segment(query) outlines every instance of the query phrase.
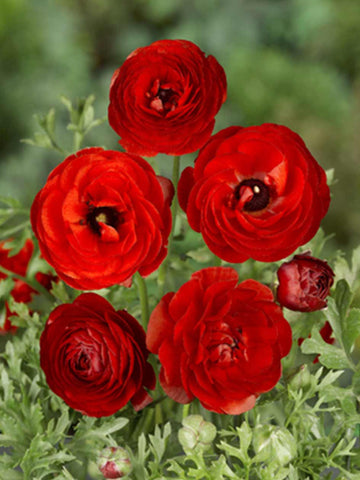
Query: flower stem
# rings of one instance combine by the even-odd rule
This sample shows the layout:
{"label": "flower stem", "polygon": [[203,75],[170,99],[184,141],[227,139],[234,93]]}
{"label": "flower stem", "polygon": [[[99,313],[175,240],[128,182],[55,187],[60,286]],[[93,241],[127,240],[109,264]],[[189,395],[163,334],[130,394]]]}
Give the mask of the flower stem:
{"label": "flower stem", "polygon": [[43,294],[46,298],[52,302],[54,301],[54,298],[48,290],[41,284],[36,280],[27,278],[13,272],[1,266],[0,267],[0,272],[1,272],[12,278],[21,280],[22,281],[31,287],[39,293]]}
{"label": "flower stem", "polygon": [[182,419],[184,419],[189,415],[190,403],[183,405],[182,414]]}
{"label": "flower stem", "polygon": [[158,270],[158,276],[159,294],[160,298],[164,295],[166,276],[168,268],[170,254],[174,236],[177,214],[178,210],[177,189],[178,182],[180,174],[180,156],[174,156],[173,160],[172,181],[174,188],[174,196],[171,207],[172,219],[172,228],[169,236],[168,243],[168,252],[167,256],[161,265]]}
{"label": "flower stem", "polygon": [[147,325],[149,320],[149,307],[148,294],[145,280],[143,278],[137,271],[134,276],[138,290],[140,301],[143,327],[146,328]]}

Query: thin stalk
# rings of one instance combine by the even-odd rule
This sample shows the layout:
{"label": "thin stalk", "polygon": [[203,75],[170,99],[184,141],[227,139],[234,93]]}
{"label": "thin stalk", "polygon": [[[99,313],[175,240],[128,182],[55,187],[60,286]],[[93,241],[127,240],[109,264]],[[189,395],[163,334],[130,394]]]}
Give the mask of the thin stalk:
{"label": "thin stalk", "polygon": [[42,294],[49,300],[54,301],[54,298],[48,290],[41,284],[34,279],[30,279],[22,276],[11,271],[1,266],[0,267],[0,272],[1,272],[12,278],[18,279],[22,281],[31,287],[38,292]]}
{"label": "thin stalk", "polygon": [[182,414],[182,419],[184,419],[189,415],[190,403],[186,404],[183,405]]}
{"label": "thin stalk", "polygon": [[148,323],[150,314],[149,311],[149,307],[148,294],[145,280],[143,278],[137,271],[134,276],[138,290],[140,301],[143,327],[146,328],[146,327]]}
{"label": "thin stalk", "polygon": [[30,220],[26,220],[26,221],[20,224],[6,230],[2,233],[1,237],[3,236],[10,237],[19,231],[20,231],[24,229],[28,226],[30,225]]}
{"label": "thin stalk", "polygon": [[177,189],[178,182],[180,174],[180,156],[174,156],[173,160],[172,181],[174,188],[174,197],[172,203],[171,209],[172,217],[172,228],[169,236],[168,243],[168,253],[162,264],[160,266],[158,270],[158,274],[159,296],[161,297],[164,295],[166,276],[168,268],[170,254],[174,236],[177,214],[178,210]]}

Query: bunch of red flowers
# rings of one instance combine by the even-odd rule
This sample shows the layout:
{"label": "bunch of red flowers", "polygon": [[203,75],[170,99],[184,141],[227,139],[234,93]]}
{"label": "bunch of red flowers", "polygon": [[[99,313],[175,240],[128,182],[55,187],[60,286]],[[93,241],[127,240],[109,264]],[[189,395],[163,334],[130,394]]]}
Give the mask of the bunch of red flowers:
{"label": "bunch of red flowers", "polygon": [[[226,262],[241,263],[249,259],[270,262],[285,258],[314,236],[329,207],[330,197],[324,171],[311,154],[301,138],[287,127],[268,123],[252,127],[231,126],[211,136],[216,115],[226,98],[226,76],[215,57],[207,56],[193,43],[183,40],[163,40],[133,51],[113,76],[110,87],[109,121],[126,152],[92,148],[84,149],[68,157],[51,172],[45,185],[36,196],[31,209],[31,222],[42,255],[62,280],[75,289],[94,290],[118,284],[129,287],[135,273],[145,277],[155,271],[166,257],[173,219],[170,209],[176,186],[169,180],[158,175],[140,155],[153,156],[160,152],[177,156],[200,150],[194,165],[183,170],[176,192],[180,206],[186,214],[190,227],[201,234],[205,243],[214,254]],[[158,355],[161,365],[159,380],[165,392],[177,402],[188,403],[197,397],[205,408],[220,413],[239,414],[253,407],[258,396],[274,387],[281,375],[281,358],[289,353],[292,341],[291,329],[269,288],[252,279],[239,283],[236,271],[229,267],[213,267],[198,271],[176,292],[166,293],[152,313],[146,332],[126,310],[117,311],[102,297],[94,293],[83,293],[71,304],[60,305],[51,313],[41,337],[41,364],[51,389],[74,408],[90,416],[112,415],[129,401],[139,410],[152,400],[146,390],[155,388],[155,373],[147,360],[150,351]],[[307,311],[325,307],[333,275],[330,267],[323,268],[323,276],[308,273],[319,270],[319,259],[294,257],[295,267],[279,272],[278,302],[290,308]]]}

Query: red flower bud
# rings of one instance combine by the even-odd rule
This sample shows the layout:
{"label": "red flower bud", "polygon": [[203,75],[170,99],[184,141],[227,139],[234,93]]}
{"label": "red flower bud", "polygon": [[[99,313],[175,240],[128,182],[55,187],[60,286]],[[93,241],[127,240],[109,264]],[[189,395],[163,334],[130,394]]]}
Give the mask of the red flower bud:
{"label": "red flower bud", "polygon": [[277,273],[279,284],[277,291],[277,299],[280,304],[285,307],[292,310],[306,312],[319,310],[327,306],[326,298],[329,294],[330,289],[333,283],[334,273],[330,267],[325,261],[312,257],[306,253],[305,254],[295,255],[291,261],[282,264]]}
{"label": "red flower bud", "polygon": [[97,460],[98,467],[101,472],[106,479],[118,479],[127,476],[131,472],[132,468],[130,457],[128,453],[124,448],[118,447],[106,447],[101,453]]}

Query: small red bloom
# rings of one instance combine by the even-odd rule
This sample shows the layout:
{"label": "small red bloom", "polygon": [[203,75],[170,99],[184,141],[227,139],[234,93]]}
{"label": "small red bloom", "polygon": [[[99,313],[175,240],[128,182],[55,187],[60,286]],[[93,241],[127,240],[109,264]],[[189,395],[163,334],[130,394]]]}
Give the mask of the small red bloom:
{"label": "small red bloom", "polygon": [[187,403],[197,398],[206,409],[220,413],[239,414],[252,408],[258,396],[274,387],[281,375],[281,358],[289,353],[292,341],[291,328],[283,316],[280,307],[275,303],[270,289],[254,280],[247,280],[237,285],[238,275],[233,268],[215,267],[201,270],[193,274],[190,280],[176,292],[167,293],[152,312],[147,333],[147,346],[151,352],[158,354],[162,366],[160,374],[160,383],[167,394],[179,403]]}
{"label": "small red bloom", "polygon": [[[10,256],[11,250],[5,247],[5,242],[0,242],[0,266],[14,273],[25,277],[27,271],[28,265],[33,253],[34,247],[33,243],[31,239],[27,239],[23,247],[16,255]],[[19,279],[14,279],[14,286],[11,291],[10,294],[17,303],[28,303],[32,301],[32,296],[38,292],[36,291],[26,283]],[[12,325],[9,318],[17,314],[11,312],[7,302],[5,304],[5,319],[3,327],[0,330],[0,335],[8,333],[15,333],[17,327]],[[51,281],[58,281],[56,276],[39,272],[35,276],[36,280],[49,290],[51,289]],[[5,273],[0,272],[0,280],[7,278]]]}
{"label": "small red bloom", "polygon": [[145,276],[156,270],[166,255],[168,238],[171,228],[171,217],[170,204],[173,194],[173,187],[170,181],[162,177],[157,177],[149,164],[140,157],[116,151],[107,151],[100,148],[91,148],[82,150],[66,159],[52,171],[44,187],[36,196],[31,209],[31,221],[43,257],[66,283],[74,288],[85,290],[98,289],[117,284],[130,285],[133,274],[138,271],[141,275]]}
{"label": "small red bloom", "polygon": [[110,126],[121,136],[120,143],[128,152],[148,156],[153,156],[160,152],[172,155],[180,155],[198,150],[209,138],[214,127],[214,118],[226,98],[226,77],[223,69],[213,56],[206,56],[194,43],[184,40],[160,40],[132,52],[120,68],[116,70],[112,78],[110,89],[110,102],[108,112]]}
{"label": "small red bloom", "polygon": [[324,261],[313,257],[305,253],[306,254],[295,255],[291,261],[283,263],[277,273],[279,284],[277,291],[277,299],[280,304],[285,307],[292,310],[306,312],[319,310],[327,306],[326,298],[329,294],[334,280],[334,273],[328,264]]}
{"label": "small red bloom", "polygon": [[153,369],[147,361],[148,354],[145,343],[145,332],[137,320],[124,310],[116,311],[109,302],[97,294],[87,293],[81,295],[71,304],[64,304],[57,307],[52,311],[40,339],[40,364],[46,376],[47,382],[52,391],[59,396],[71,407],[89,416],[99,417],[111,415],[122,408],[130,401],[137,411],[152,401],[145,388],[155,389],[155,377]]}
{"label": "small red bloom", "polygon": [[189,167],[182,172],[178,187],[179,203],[187,215],[190,226],[196,231],[200,232],[211,251],[224,260],[235,263],[243,262],[250,258],[265,262],[275,261],[287,256],[314,236],[328,209],[330,199],[325,172],[314,159],[299,136],[286,127],[273,124],[265,124],[246,128],[233,126],[215,134],[201,150],[193,168]]}

